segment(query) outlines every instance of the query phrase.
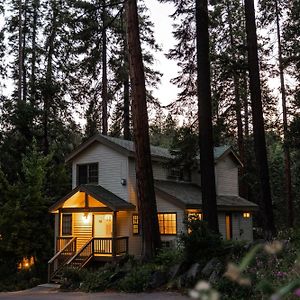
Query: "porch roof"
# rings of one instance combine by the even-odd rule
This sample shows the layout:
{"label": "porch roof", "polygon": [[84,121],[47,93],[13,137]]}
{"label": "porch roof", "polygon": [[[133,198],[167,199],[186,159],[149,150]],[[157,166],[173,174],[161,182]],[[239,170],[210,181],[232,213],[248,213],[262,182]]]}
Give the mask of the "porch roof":
{"label": "porch roof", "polygon": [[[156,193],[177,205],[186,208],[202,208],[202,196],[201,189],[197,184],[179,182],[171,181],[155,180],[155,187]],[[237,195],[217,195],[217,207],[219,211],[232,210],[238,211],[243,210],[251,210],[249,211],[257,210],[258,208],[257,204],[249,201]]]}
{"label": "porch roof", "polygon": [[[121,211],[134,210],[136,206],[124,200],[101,186],[97,185],[83,184],[85,185],[79,185],[64,197],[52,205],[49,209],[50,212],[54,212],[61,208],[66,201],[71,197],[78,192],[83,192],[91,196],[95,199],[101,203],[105,205],[112,211]],[[83,210],[85,209],[87,208],[83,208]]]}

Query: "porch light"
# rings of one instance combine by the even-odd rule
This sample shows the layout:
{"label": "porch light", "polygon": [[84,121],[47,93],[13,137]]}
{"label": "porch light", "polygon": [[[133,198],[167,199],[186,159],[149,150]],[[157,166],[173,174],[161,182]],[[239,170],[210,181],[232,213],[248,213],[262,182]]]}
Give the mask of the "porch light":
{"label": "porch light", "polygon": [[90,220],[90,214],[86,212],[85,214],[84,212],[83,218],[83,222],[84,224],[88,224]]}
{"label": "porch light", "polygon": [[251,216],[250,212],[243,212],[243,218],[247,219],[251,217]]}

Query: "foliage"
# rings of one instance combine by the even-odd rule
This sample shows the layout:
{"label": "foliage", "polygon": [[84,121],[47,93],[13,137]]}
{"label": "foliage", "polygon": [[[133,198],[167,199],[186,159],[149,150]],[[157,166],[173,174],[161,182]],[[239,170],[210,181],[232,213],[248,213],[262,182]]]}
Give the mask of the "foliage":
{"label": "foliage", "polygon": [[185,260],[189,262],[194,262],[205,263],[210,259],[214,257],[218,256],[223,253],[224,249],[220,235],[214,233],[209,230],[206,223],[197,218],[191,217],[185,221],[187,229],[187,233],[182,233],[180,237],[183,246],[184,256]]}
{"label": "foliage", "polygon": [[171,247],[166,247],[161,249],[154,259],[154,263],[165,268],[171,267],[171,266],[179,263],[183,260],[183,256],[182,249],[179,247],[175,248]]}
{"label": "foliage", "polygon": [[144,265],[135,267],[118,283],[118,287],[121,291],[128,292],[142,292],[148,289],[151,276],[153,272],[153,265],[147,264]]}

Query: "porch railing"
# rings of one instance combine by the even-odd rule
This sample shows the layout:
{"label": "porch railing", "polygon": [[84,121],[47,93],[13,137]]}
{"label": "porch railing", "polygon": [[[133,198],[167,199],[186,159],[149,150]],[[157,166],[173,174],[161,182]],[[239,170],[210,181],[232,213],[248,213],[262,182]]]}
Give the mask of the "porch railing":
{"label": "porch railing", "polygon": [[118,237],[114,238],[94,238],[93,241],[93,250],[94,254],[107,255],[117,256],[119,255],[128,253],[128,237]]}
{"label": "porch railing", "polygon": [[60,251],[62,249],[71,241],[73,237],[57,237],[56,242],[56,253]]}
{"label": "porch railing", "polygon": [[52,259],[48,261],[48,281],[50,282],[55,276],[65,265],[69,259],[75,255],[76,251],[76,243],[77,239],[78,238],[74,237],[58,252],[55,255]]}

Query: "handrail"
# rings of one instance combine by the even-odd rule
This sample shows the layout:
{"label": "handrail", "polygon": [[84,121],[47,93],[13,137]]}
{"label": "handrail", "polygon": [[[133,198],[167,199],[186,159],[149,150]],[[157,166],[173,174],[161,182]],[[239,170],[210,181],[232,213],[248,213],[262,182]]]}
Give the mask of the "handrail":
{"label": "handrail", "polygon": [[70,258],[71,257],[76,253],[76,243],[77,237],[74,237],[67,243],[63,249],[62,249],[51,258],[48,262],[48,279],[49,283],[50,281],[54,276],[54,275],[58,273]]}
{"label": "handrail", "polygon": [[[84,259],[81,262],[80,260],[80,264],[79,268],[80,268],[89,260],[91,256],[93,256],[94,251],[93,250],[93,239],[95,238],[91,237],[86,243],[77,253],[68,260],[66,264],[67,266],[76,267],[76,260],[82,258]],[[82,254],[86,254],[87,255],[82,255]],[[90,249],[87,248],[90,247]]]}
{"label": "handrail", "polygon": [[67,243],[71,240],[72,240],[73,237],[71,236],[66,237],[58,236],[56,239],[56,253],[58,252],[65,247]]}
{"label": "handrail", "polygon": [[64,247],[51,258],[48,262],[48,264],[53,262],[58,256],[60,256],[61,253],[65,251],[65,249],[77,239],[77,237],[73,237]]}

